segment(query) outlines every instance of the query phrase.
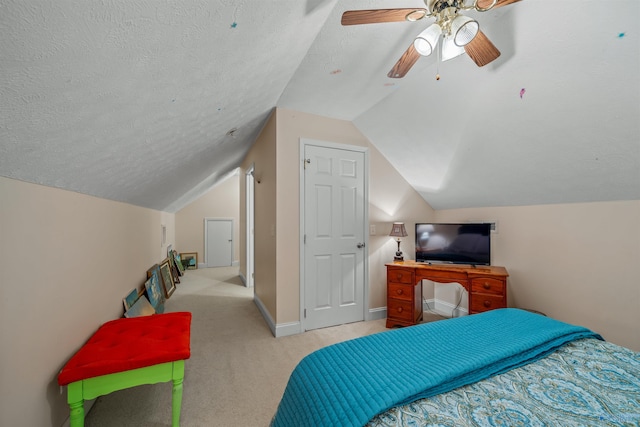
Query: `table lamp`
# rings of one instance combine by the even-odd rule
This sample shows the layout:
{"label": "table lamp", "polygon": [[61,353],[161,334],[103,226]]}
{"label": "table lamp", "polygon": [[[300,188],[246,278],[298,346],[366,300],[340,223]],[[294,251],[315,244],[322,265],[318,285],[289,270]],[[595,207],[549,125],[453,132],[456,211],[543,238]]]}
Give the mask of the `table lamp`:
{"label": "table lamp", "polygon": [[400,249],[401,237],[409,236],[408,235],[405,228],[404,223],[400,222],[393,222],[392,229],[389,235],[393,237],[397,237],[398,248],[393,261],[403,261],[403,255]]}

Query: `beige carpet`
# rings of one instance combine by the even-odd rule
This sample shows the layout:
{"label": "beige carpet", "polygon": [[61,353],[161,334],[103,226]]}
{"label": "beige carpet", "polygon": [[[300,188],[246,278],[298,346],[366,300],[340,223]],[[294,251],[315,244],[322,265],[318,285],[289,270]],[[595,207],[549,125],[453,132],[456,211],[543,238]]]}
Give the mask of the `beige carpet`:
{"label": "beige carpet", "polygon": [[[173,295],[166,303],[166,311],[188,311],[193,312],[191,344],[192,356],[186,363],[181,422],[182,427],[221,426],[267,426],[276,409],[292,370],[304,356],[324,346],[349,339],[386,330],[384,319],[316,330],[289,337],[274,338],[253,301],[253,290],[243,287],[236,267],[188,270]],[[171,425],[171,386],[168,382],[123,390],[99,398],[86,418],[86,427],[155,427]],[[442,317],[425,312],[426,321],[436,320]]]}

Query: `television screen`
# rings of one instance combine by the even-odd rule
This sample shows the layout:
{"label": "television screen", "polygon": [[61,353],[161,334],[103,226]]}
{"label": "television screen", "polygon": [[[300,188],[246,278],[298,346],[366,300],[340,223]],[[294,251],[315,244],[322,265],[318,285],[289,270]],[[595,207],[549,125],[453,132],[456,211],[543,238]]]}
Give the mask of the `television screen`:
{"label": "television screen", "polygon": [[416,261],[431,263],[446,263],[480,265],[490,265],[490,235],[491,223],[462,223],[458,224],[448,223],[415,223],[415,237]]}

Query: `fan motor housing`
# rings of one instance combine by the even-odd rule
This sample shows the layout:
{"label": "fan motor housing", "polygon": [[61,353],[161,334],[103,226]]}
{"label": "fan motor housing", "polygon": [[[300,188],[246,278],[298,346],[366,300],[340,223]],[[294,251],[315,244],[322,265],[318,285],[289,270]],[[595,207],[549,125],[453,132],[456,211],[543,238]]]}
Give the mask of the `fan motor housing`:
{"label": "fan motor housing", "polygon": [[458,1],[460,0],[424,0],[427,7],[429,11],[433,14],[441,12],[446,9],[450,8],[454,8],[456,11],[460,9],[460,7],[464,5],[464,0]]}

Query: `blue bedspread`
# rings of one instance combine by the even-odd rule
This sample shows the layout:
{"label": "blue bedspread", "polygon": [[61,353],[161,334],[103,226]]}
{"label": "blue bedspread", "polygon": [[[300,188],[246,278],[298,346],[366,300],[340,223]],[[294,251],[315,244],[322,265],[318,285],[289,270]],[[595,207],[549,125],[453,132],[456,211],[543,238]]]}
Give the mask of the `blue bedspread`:
{"label": "blue bedspread", "polygon": [[547,317],[516,309],[501,309],[471,316],[419,325],[380,333],[328,346],[305,357],[292,373],[272,423],[272,427],[362,426],[377,414],[390,408],[461,387],[541,358],[567,343],[585,337],[602,338],[586,328],[570,325]]}

